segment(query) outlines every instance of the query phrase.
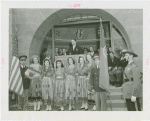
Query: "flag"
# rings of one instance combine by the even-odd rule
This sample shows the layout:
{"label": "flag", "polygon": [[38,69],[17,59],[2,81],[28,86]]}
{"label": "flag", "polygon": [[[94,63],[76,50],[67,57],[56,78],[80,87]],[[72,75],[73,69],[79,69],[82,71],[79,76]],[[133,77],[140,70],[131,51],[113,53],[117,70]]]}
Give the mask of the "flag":
{"label": "flag", "polygon": [[107,53],[105,40],[104,35],[104,30],[102,25],[102,21],[100,18],[100,47],[99,45],[100,49],[99,55],[100,59],[100,70],[99,83],[99,87],[100,87],[105,90],[109,92],[109,79],[108,68]]}
{"label": "flag", "polygon": [[13,43],[13,55],[11,65],[10,71],[9,86],[9,91],[13,92],[18,95],[21,96],[23,96],[23,86],[21,73],[20,68],[18,54],[18,42],[17,35],[15,35],[15,39]]}

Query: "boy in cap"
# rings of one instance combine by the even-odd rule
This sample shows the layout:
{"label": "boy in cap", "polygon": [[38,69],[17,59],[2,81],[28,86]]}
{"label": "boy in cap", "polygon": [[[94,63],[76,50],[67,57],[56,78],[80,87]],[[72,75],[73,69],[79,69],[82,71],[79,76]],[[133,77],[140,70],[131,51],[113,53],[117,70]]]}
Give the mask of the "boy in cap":
{"label": "boy in cap", "polygon": [[25,75],[25,73],[28,68],[25,64],[26,64],[26,62],[27,56],[25,55],[23,55],[19,57],[20,67],[21,74],[22,78],[23,88],[24,93],[24,97],[18,96],[18,103],[20,104],[21,108],[26,108],[26,107],[28,103],[28,92],[30,83],[30,79]]}
{"label": "boy in cap", "polygon": [[106,91],[99,87],[99,78],[100,64],[99,55],[97,54],[95,54],[93,60],[94,58],[94,64],[95,64],[91,71],[90,81],[93,94],[94,93],[95,93],[95,97],[96,109],[98,111],[107,111],[106,102]]}

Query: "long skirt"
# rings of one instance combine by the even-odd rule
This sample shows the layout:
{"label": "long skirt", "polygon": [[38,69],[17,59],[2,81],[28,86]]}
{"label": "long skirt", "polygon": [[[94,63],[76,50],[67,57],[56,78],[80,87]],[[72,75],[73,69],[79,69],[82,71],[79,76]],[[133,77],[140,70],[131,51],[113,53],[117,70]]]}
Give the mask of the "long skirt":
{"label": "long skirt", "polygon": [[78,98],[79,102],[83,102],[84,103],[88,102],[88,81],[86,77],[87,76],[79,76],[78,81],[77,91],[78,93]]}
{"label": "long skirt", "polygon": [[65,90],[65,83],[63,78],[56,78],[55,80],[55,84],[54,88],[55,86],[54,93],[54,97],[55,105],[58,106],[64,106]]}
{"label": "long skirt", "polygon": [[95,101],[95,94],[92,93],[90,81],[90,73],[89,73],[87,78],[88,82],[88,100],[91,101],[93,101],[91,103],[94,101]]}
{"label": "long skirt", "polygon": [[69,75],[66,77],[65,88],[66,86],[65,91],[65,97],[66,103],[73,105],[76,104],[76,99],[77,101],[76,95],[77,97],[76,93],[77,95],[76,90],[76,84],[77,86],[76,82],[75,77],[71,75]]}
{"label": "long skirt", "polygon": [[54,86],[53,83],[53,79],[52,81],[51,77],[44,77],[42,81],[42,98],[45,105],[47,104],[48,105],[53,105],[54,98],[53,93],[53,89],[54,91],[53,86]]}
{"label": "long skirt", "polygon": [[30,86],[31,92],[31,100],[34,101],[40,101],[42,98],[42,93],[41,80],[40,76],[37,77],[31,81],[31,86],[30,84],[31,88]]}

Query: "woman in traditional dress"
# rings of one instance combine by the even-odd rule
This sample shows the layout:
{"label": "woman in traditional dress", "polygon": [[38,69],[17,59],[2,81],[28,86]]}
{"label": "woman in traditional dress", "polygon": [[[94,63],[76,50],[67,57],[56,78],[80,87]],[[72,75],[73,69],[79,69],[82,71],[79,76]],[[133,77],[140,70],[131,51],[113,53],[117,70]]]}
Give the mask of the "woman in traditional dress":
{"label": "woman in traditional dress", "polygon": [[43,101],[46,106],[46,111],[52,111],[52,107],[54,99],[53,93],[54,87],[54,81],[53,83],[54,79],[54,74],[53,69],[50,65],[50,63],[49,59],[44,59],[44,62],[42,70],[42,97]]}
{"label": "woman in traditional dress", "polygon": [[65,98],[67,102],[68,104],[69,102],[69,109],[68,109],[69,111],[74,110],[75,110],[75,106],[76,98],[77,94],[76,93],[77,79],[76,81],[77,68],[75,64],[75,62],[72,57],[70,57],[66,60],[68,61],[68,65],[65,69],[66,82],[65,83],[66,90],[65,94]]}
{"label": "woman in traditional dress", "polygon": [[[93,60],[91,56],[91,53],[88,53],[86,56],[87,61],[86,64],[86,65],[88,69],[88,77],[87,75],[88,83],[88,99],[90,103],[94,102],[95,98],[95,96],[92,92],[90,82],[90,74],[92,67],[93,69],[94,64]],[[96,107],[95,104],[92,110],[95,111],[96,111]]]}
{"label": "woman in traditional dress", "polygon": [[[41,90],[42,92],[41,83],[41,78],[40,74],[38,75],[34,75],[31,73],[28,74],[31,76],[33,76],[33,78],[31,82],[31,91],[32,95],[31,93],[31,99],[34,103],[34,111],[38,110],[39,112],[40,108],[40,102],[42,98],[42,94]],[[41,73],[41,65],[39,63],[39,57],[37,55],[33,55],[32,58],[32,65],[31,63],[30,68],[32,68],[32,69],[37,71]]]}
{"label": "woman in traditional dress", "polygon": [[79,63],[78,68],[78,84],[77,82],[78,86],[77,85],[78,98],[79,102],[82,102],[82,106],[81,109],[85,109],[87,112],[88,108],[88,76],[87,78],[88,74],[88,68],[86,63],[85,62],[85,58],[84,56],[80,56],[78,60]]}
{"label": "woman in traditional dress", "polygon": [[65,75],[64,68],[63,64],[61,60],[57,60],[55,64],[56,64],[55,73],[55,84],[54,88],[55,86],[54,93],[54,98],[56,106],[60,106],[59,110],[64,111],[64,103],[65,89],[65,82],[64,78],[65,80]]}

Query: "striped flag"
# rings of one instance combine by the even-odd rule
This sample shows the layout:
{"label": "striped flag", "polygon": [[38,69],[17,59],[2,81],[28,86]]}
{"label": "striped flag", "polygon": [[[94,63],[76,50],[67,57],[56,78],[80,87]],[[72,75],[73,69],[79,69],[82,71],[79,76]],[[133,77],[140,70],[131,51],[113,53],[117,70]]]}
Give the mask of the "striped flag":
{"label": "striped flag", "polygon": [[109,92],[109,79],[108,68],[107,53],[105,40],[104,35],[104,30],[102,25],[102,21],[100,18],[100,54],[99,52],[100,56],[99,54],[100,60],[100,72],[99,83],[99,87],[100,87],[105,90]]}
{"label": "striped flag", "polygon": [[10,73],[9,84],[9,89],[10,91],[15,93],[16,94],[20,96],[23,96],[23,86],[21,74],[19,62],[18,53],[18,41],[17,36],[16,34],[15,39],[13,43],[13,55],[12,60]]}

